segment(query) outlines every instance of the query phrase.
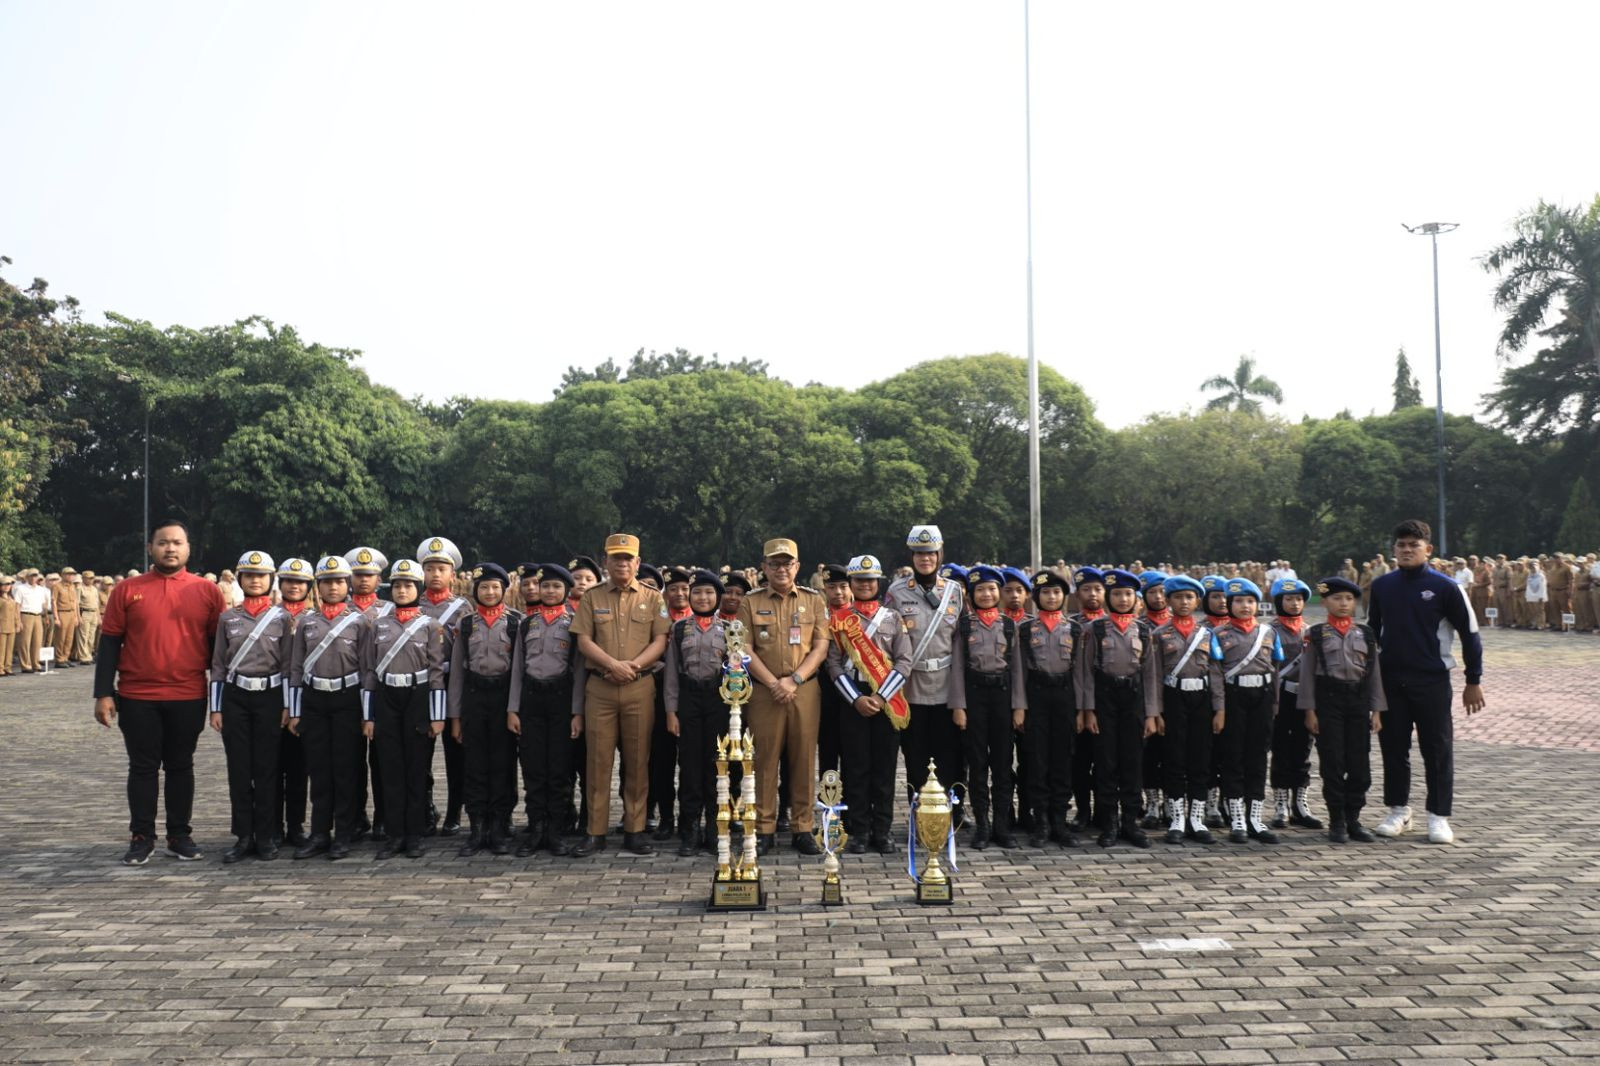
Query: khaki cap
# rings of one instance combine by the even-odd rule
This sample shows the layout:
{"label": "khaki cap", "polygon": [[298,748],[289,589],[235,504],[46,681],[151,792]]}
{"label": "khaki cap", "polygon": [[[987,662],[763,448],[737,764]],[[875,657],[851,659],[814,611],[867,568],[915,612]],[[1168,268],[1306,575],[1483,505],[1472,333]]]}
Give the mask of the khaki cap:
{"label": "khaki cap", "polygon": [[624,533],[614,533],[607,537],[605,543],[605,554],[623,554],[638,557],[640,553],[640,542],[637,536]]}
{"label": "khaki cap", "polygon": [[71,566],[68,566],[63,568],[60,572],[62,576],[75,575],[79,572]]}
{"label": "khaki cap", "polygon": [[786,555],[797,559],[799,555],[796,542],[788,538],[773,538],[766,542],[763,549],[763,556],[768,558],[780,555]]}

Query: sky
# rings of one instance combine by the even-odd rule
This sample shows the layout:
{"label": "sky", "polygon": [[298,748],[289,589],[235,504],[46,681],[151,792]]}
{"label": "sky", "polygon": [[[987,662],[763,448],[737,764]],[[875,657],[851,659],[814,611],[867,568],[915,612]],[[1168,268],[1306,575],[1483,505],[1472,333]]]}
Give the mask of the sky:
{"label": "sky", "polygon": [[[564,370],[651,349],[765,359],[778,377],[854,388],[943,355],[1028,352],[1024,6],[1021,1],[845,3],[0,3],[0,71],[8,99],[0,180],[0,247],[13,282],[43,277],[96,318],[109,310],[165,325],[211,326],[258,313],[325,344],[359,349],[368,374],[406,395],[548,400]],[[1580,205],[1600,193],[1600,144],[1589,124],[1590,73],[1567,45],[1600,33],[1600,6],[1590,3],[1088,4],[1034,0],[1030,13],[1034,342],[1039,361],[1081,385],[1111,427],[1202,405],[1201,382],[1248,355],[1283,388],[1286,418],[1389,410],[1396,349],[1405,348],[1432,403],[1434,339],[1430,243],[1401,224],[1458,222],[1438,243],[1446,409],[1471,414],[1496,380],[1499,319],[1481,259],[1538,200]]]}

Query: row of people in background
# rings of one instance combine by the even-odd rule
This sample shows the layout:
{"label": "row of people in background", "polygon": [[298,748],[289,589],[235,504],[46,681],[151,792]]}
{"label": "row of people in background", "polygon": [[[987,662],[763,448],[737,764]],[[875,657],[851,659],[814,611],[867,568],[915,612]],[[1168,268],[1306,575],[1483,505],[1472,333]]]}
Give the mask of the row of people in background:
{"label": "row of people in background", "polygon": [[69,668],[92,662],[104,605],[117,578],[97,576],[92,570],[80,573],[69,566],[58,573],[43,573],[34,568],[25,568],[14,577],[0,574],[0,678],[18,673],[38,673],[45,668],[44,648],[52,648],[51,659],[57,667]]}

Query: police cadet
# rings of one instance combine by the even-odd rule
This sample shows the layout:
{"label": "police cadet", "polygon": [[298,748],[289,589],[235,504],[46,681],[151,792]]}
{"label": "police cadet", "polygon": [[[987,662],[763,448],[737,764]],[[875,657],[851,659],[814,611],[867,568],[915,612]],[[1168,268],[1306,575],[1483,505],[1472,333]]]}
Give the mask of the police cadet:
{"label": "police cadet", "polygon": [[570,628],[589,669],[583,699],[583,716],[573,718],[574,729],[586,734],[587,835],[573,851],[579,858],[605,848],[610,806],[612,768],[619,741],[627,774],[622,790],[624,811],[624,849],[638,855],[654,853],[644,834],[648,791],[648,761],[656,680],[650,670],[666,650],[669,629],[664,599],[638,581],[640,542],[633,534],[616,533],[606,537],[607,584],[589,589],[582,599]]}
{"label": "police cadet", "polygon": [[1025,756],[1028,766],[1028,786],[1022,800],[1032,813],[1030,846],[1041,847],[1052,840],[1064,847],[1076,847],[1077,841],[1067,823],[1067,813],[1072,797],[1072,756],[1077,727],[1077,702],[1073,672],[1080,625],[1064,614],[1068,583],[1065,578],[1045,568],[1032,576],[1033,598],[1038,614],[1020,624],[1018,635],[1025,680]]}
{"label": "police cadet", "polygon": [[1000,594],[1000,606],[1002,613],[1019,625],[1033,614],[1030,603],[1031,581],[1022,569],[1012,566],[1002,566],[999,570],[1003,578]]}
{"label": "police cadet", "polygon": [[388,829],[375,858],[385,861],[403,850],[408,858],[418,858],[423,854],[422,837],[427,828],[427,775],[435,738],[442,730],[447,711],[444,664],[444,627],[437,619],[420,611],[419,602],[424,577],[419,562],[402,558],[394,563],[389,575],[393,605],[370,621],[361,649],[362,669],[363,730],[383,772],[372,777],[380,816],[374,819]]}
{"label": "police cadet", "polygon": [[[834,688],[846,704],[839,722],[848,852],[863,854],[868,844],[880,854],[889,855],[897,851],[892,836],[895,778],[899,739],[889,713],[889,703],[904,687],[911,668],[911,640],[894,611],[880,602],[884,584],[883,568],[875,556],[862,555],[852,558],[846,567],[827,566],[824,580],[829,599],[830,641],[826,666]],[[847,636],[838,627],[853,615],[874,652],[859,647],[852,650]]]}
{"label": "police cadet", "polygon": [[663,682],[667,729],[676,743],[679,765],[679,855],[685,857],[715,846],[715,754],[718,738],[728,731],[729,711],[719,694],[726,649],[725,620],[718,614],[725,587],[715,574],[700,568],[691,576],[687,599],[691,615],[673,621],[667,647]]}
{"label": "police cadet", "polygon": [[[665,702],[666,682],[664,675],[658,675],[656,714],[653,725],[649,767],[650,783],[647,811],[657,812],[658,818],[654,840],[669,841],[675,834],[674,808],[675,798],[674,784],[678,767],[678,738],[667,728],[667,711]],[[668,612],[669,625],[689,619],[693,614],[690,604],[691,573],[675,565],[662,571],[663,585],[662,591]],[[665,657],[662,661],[662,670],[666,669]]]}
{"label": "police cadet", "polygon": [[573,586],[568,595],[569,604],[575,612],[584,594],[591,588],[601,583],[606,576],[599,562],[587,555],[578,555],[569,561],[566,568],[572,574]]}
{"label": "police cadet", "polygon": [[[286,715],[279,736],[278,767],[275,816],[272,825],[276,842],[298,848],[306,844],[308,838],[305,833],[308,797],[308,779],[302,738],[290,727]],[[313,565],[308,559],[293,557],[283,560],[277,571],[278,589],[288,628],[290,643],[301,619],[311,607],[310,594]],[[289,702],[286,688],[283,703]]]}
{"label": "police cadet", "polygon": [[506,718],[507,728],[515,735],[523,779],[528,828],[515,854],[523,858],[543,849],[556,856],[570,855],[572,847],[563,837],[572,803],[571,776],[574,741],[573,718],[582,713],[581,693],[576,686],[577,645],[570,630],[574,614],[566,599],[574,578],[569,570],[555,563],[529,563],[520,567],[527,610],[512,656],[510,692]]}
{"label": "police cadet", "polygon": [[751,582],[742,571],[732,570],[721,578],[724,589],[724,593],[720,607],[720,616],[726,621],[736,620],[744,597],[752,590]]}
{"label": "police cadet", "polygon": [[[359,546],[346,552],[344,556],[352,571],[349,601],[372,622],[395,608],[393,604],[378,598],[378,587],[384,570],[389,565],[386,555],[370,546]],[[358,840],[370,833],[375,842],[385,839],[380,763],[376,749],[367,743],[360,784]],[[366,811],[370,778],[373,814],[369,822]]]}
{"label": "police cadet", "polygon": [[940,529],[934,525],[914,525],[906,536],[913,575],[891,583],[883,605],[896,613],[912,645],[912,672],[903,692],[910,706],[910,722],[901,735],[909,790],[915,794],[926,781],[930,759],[934,762],[939,780],[947,789],[963,777],[961,742],[949,711],[948,697],[953,646],[958,622],[964,610],[964,584],[939,575],[945,547]]}
{"label": "police cadet", "polygon": [[1210,655],[1222,673],[1224,693],[1220,699],[1214,697],[1213,708],[1224,712],[1223,726],[1216,740],[1216,759],[1221,773],[1221,787],[1231,825],[1229,842],[1244,843],[1253,837],[1265,844],[1276,844],[1278,839],[1262,819],[1268,755],[1278,696],[1277,672],[1285,657],[1277,630],[1255,618],[1261,589],[1251,580],[1231,577],[1224,587],[1231,618],[1213,631]]}
{"label": "police cadet", "polygon": [[[1206,625],[1213,631],[1227,624],[1229,617],[1226,589],[1227,578],[1217,572],[1203,576],[1200,580],[1203,589],[1202,606]],[[1213,782],[1207,793],[1206,825],[1211,828],[1219,828],[1226,824],[1221,813],[1221,762],[1214,749],[1212,762]]]}
{"label": "police cadet", "polygon": [[740,614],[751,652],[750,673],[756,684],[749,706],[749,725],[753,733],[757,775],[758,851],[769,852],[775,845],[779,797],[777,772],[780,761],[787,764],[793,846],[803,855],[821,854],[812,832],[817,734],[821,710],[818,679],[829,645],[825,604],[821,592],[798,583],[799,563],[797,544],[789,538],[772,538],[763,545],[763,569],[768,583],[745,597]]}
{"label": "police cadet", "polygon": [[[471,612],[470,603],[453,591],[457,573],[462,563],[461,553],[449,539],[435,536],[426,538],[419,543],[415,556],[423,568],[425,585],[420,610],[438,619],[445,629],[446,673],[450,671],[456,635],[462,619]],[[451,836],[459,833],[463,794],[463,749],[459,740],[447,729],[442,736],[447,783],[447,799],[443,823],[439,829],[440,835]],[[430,769],[429,784],[430,828],[437,814],[433,804],[433,781]]]}
{"label": "police cadet", "polygon": [[1151,845],[1140,824],[1142,745],[1144,738],[1157,732],[1159,712],[1155,667],[1148,627],[1134,615],[1141,581],[1127,570],[1111,569],[1103,574],[1109,615],[1088,622],[1080,642],[1077,666],[1078,687],[1086,729],[1093,737],[1099,846],[1110,847],[1120,835],[1140,849]]}
{"label": "police cadet", "polygon": [[1272,623],[1285,655],[1284,665],[1278,670],[1280,692],[1276,716],[1273,721],[1270,764],[1270,784],[1274,791],[1275,807],[1272,828],[1279,829],[1292,826],[1321,829],[1323,823],[1313,815],[1309,806],[1310,758],[1313,741],[1297,705],[1298,673],[1304,630],[1303,611],[1311,589],[1297,578],[1279,578],[1268,591],[1275,609]]}
{"label": "police cadet", "polygon": [[[1144,748],[1142,774],[1145,813],[1142,824],[1145,829],[1159,828],[1164,822],[1162,788],[1164,777],[1163,767],[1164,737],[1160,731],[1146,739]],[[1144,620],[1151,631],[1171,620],[1171,613],[1167,606],[1164,588],[1165,574],[1158,570],[1143,570],[1138,575],[1141,584],[1140,597]]]}
{"label": "police cadet", "polygon": [[[1092,736],[1081,736],[1075,745],[1073,754],[1072,785],[1074,793],[1075,816],[1070,825],[1074,831],[1085,831],[1098,825],[1093,813],[1095,794],[1095,746]],[[1097,567],[1087,566],[1079,569],[1075,577],[1075,595],[1080,608],[1071,618],[1080,626],[1080,633],[1096,620],[1105,617],[1106,589],[1104,573]],[[1079,710],[1084,707],[1084,692],[1078,689]],[[1077,729],[1081,734],[1085,730],[1081,723]],[[1084,722],[1086,717],[1080,714],[1079,721]]]}
{"label": "police cadet", "polygon": [[[571,817],[564,831],[573,834],[587,834],[588,810],[586,751],[586,734],[579,732],[572,746],[572,761],[567,788],[569,795],[575,782],[579,799],[576,808],[571,809]],[[567,595],[568,606],[575,615],[584,593],[604,580],[604,571],[599,562],[587,555],[577,555],[569,561],[566,568],[572,574],[573,584]],[[581,655],[575,668],[575,699],[581,704],[587,678]]]}
{"label": "police cadet", "polygon": [[1203,844],[1216,843],[1206,824],[1206,801],[1213,777],[1213,738],[1223,721],[1212,705],[1222,697],[1222,677],[1210,655],[1211,628],[1195,616],[1204,591],[1199,581],[1182,574],[1165,578],[1163,588],[1169,620],[1155,627],[1151,635],[1157,675],[1161,682],[1163,781],[1168,819],[1165,842],[1178,845],[1187,837]]}
{"label": "police cadet", "polygon": [[448,689],[451,733],[463,744],[464,804],[471,822],[469,837],[457,853],[466,858],[487,847],[496,856],[510,853],[510,823],[515,791],[508,787],[508,763],[514,762],[517,753],[505,717],[512,680],[512,659],[522,615],[505,607],[502,599],[509,578],[502,566],[486,561],[471,571],[475,609],[462,617],[452,649]]}
{"label": "police cadet", "polygon": [[[1003,801],[1012,815],[1013,829],[1031,831],[1033,827],[1032,815],[1027,803],[1029,788],[1029,766],[1026,753],[1027,735],[1026,730],[1018,729],[1014,734],[1015,767],[1013,774],[1014,796],[995,797],[993,801],[996,807]],[[1003,581],[1000,592],[1000,607],[1002,614],[1018,626],[1034,615],[1031,601],[1031,579],[1020,567],[1000,566]]]}
{"label": "police cadet", "polygon": [[312,831],[309,841],[293,853],[296,860],[326,853],[332,860],[347,857],[358,826],[358,785],[364,752],[359,649],[370,621],[348,601],[350,566],[341,556],[325,556],[316,565],[316,583],[320,609],[302,615],[291,642],[288,690],[291,725],[303,739],[311,793]]}
{"label": "police cadet", "polygon": [[235,568],[244,603],[224,612],[219,621],[210,671],[210,725],[222,734],[227,767],[232,829],[237,841],[222,857],[225,864],[236,863],[253,852],[265,860],[276,859],[277,788],[279,737],[288,718],[283,680],[293,631],[286,611],[272,605],[270,594],[276,566],[268,554],[254,549],[241,555]]}
{"label": "police cadet", "polygon": [[948,698],[952,719],[962,738],[968,774],[969,802],[976,822],[970,847],[982,851],[992,841],[1004,849],[1016,846],[1011,835],[1011,808],[1014,729],[1023,728],[1025,699],[1016,621],[999,610],[1003,574],[993,566],[977,565],[968,572],[968,590],[973,610],[959,618],[954,646]]}
{"label": "police cadet", "polygon": [[1318,583],[1318,591],[1328,612],[1328,621],[1308,628],[1298,671],[1298,701],[1306,729],[1316,737],[1320,770],[1329,818],[1329,839],[1335,843],[1375,841],[1374,834],[1358,820],[1371,782],[1370,737],[1381,730],[1381,715],[1386,706],[1378,662],[1376,634],[1372,627],[1355,623],[1353,615],[1360,598],[1361,586],[1342,577],[1329,577]]}

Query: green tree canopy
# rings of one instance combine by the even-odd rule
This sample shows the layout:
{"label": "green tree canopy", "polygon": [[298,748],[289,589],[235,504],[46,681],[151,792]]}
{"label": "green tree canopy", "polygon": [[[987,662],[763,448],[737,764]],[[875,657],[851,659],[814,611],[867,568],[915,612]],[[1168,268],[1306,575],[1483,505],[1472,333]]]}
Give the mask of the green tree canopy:
{"label": "green tree canopy", "polygon": [[1393,385],[1394,411],[1421,406],[1423,402],[1419,381],[1412,372],[1405,352],[1402,347],[1398,352],[1396,362],[1396,373]]}
{"label": "green tree canopy", "polygon": [[1241,354],[1232,375],[1216,375],[1201,384],[1202,391],[1220,393],[1207,402],[1206,410],[1231,410],[1258,415],[1262,409],[1261,399],[1268,399],[1281,404],[1284,396],[1280,387],[1273,379],[1255,373],[1255,359]]}

